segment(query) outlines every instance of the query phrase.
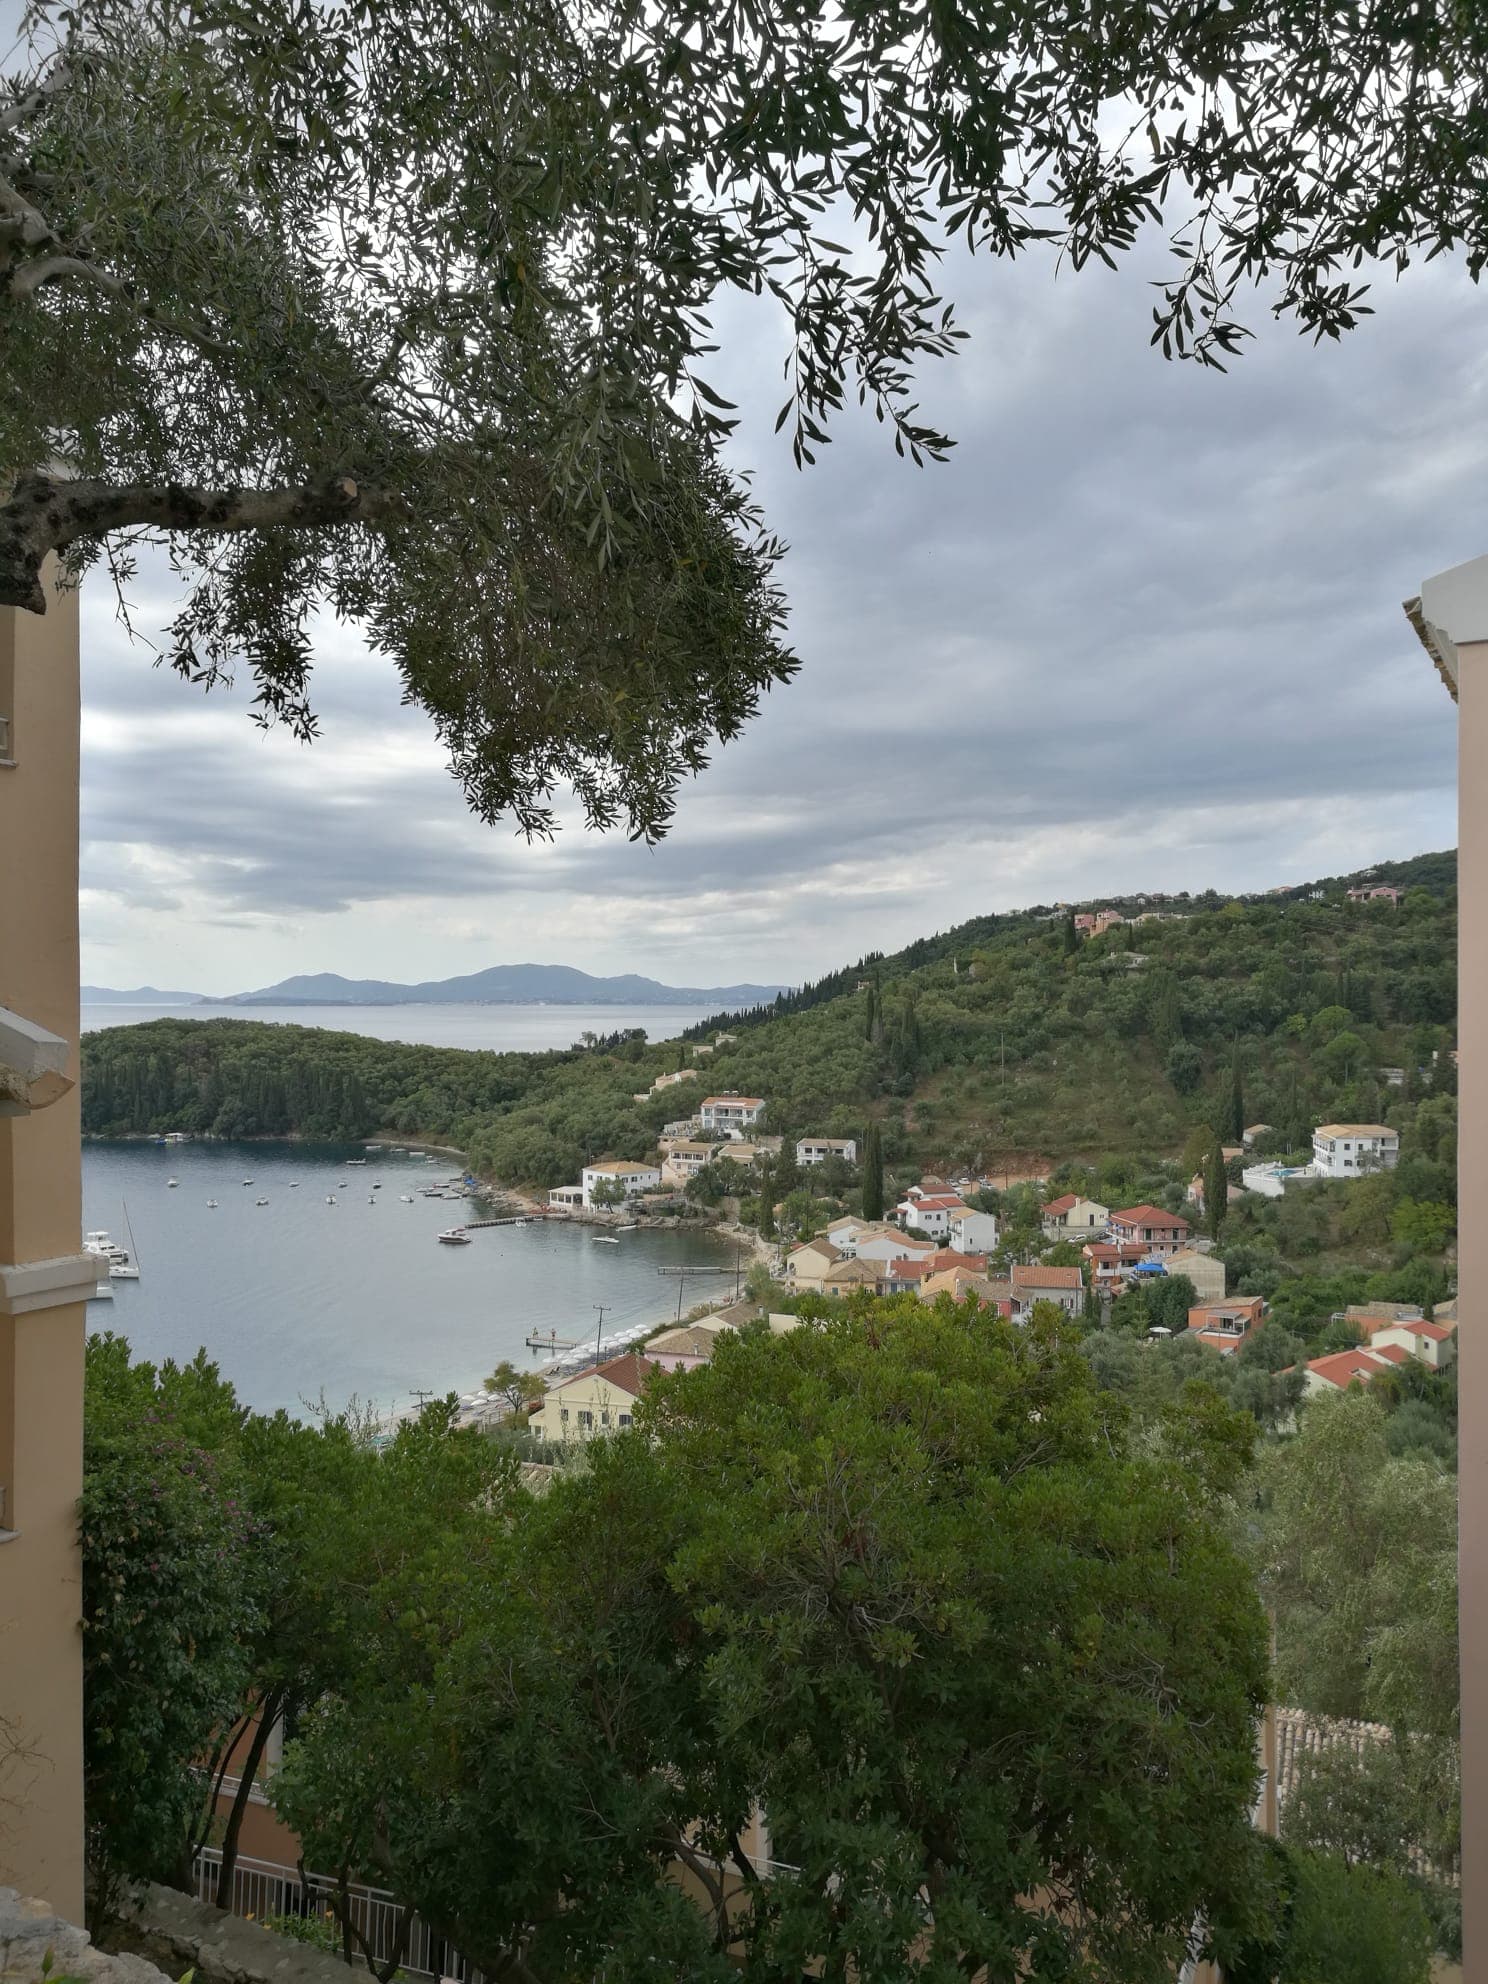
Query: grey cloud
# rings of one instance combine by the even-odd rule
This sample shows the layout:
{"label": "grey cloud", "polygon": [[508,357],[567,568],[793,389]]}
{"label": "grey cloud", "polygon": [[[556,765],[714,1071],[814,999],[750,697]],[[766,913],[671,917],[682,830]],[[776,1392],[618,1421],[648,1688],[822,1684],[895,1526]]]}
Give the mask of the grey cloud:
{"label": "grey cloud", "polygon": [[[173,890],[114,849],[167,849],[185,892],[232,919],[305,913],[300,967],[339,966],[315,950],[314,916],[399,917],[404,939],[453,915],[492,926],[492,957],[512,954],[502,930],[519,914],[523,954],[572,957],[695,975],[727,953],[741,975],[802,974],[982,909],[1094,890],[1119,872],[1124,886],[1259,886],[1308,872],[1304,851],[1336,868],[1451,837],[1452,711],[1412,644],[1398,605],[1424,573],[1481,550],[1481,303],[1461,273],[1438,267],[1379,294],[1380,316],[1340,347],[1317,352],[1282,331],[1266,334],[1227,379],[1165,364],[1147,351],[1142,273],[1051,282],[1047,268],[951,268],[974,337],[963,357],[928,374],[924,400],[960,441],[950,463],[918,472],[899,462],[872,421],[847,419],[816,469],[798,477],[769,431],[780,398],[777,327],[746,308],[720,312],[725,350],[709,375],[744,411],[737,455],[793,550],[784,570],[803,673],[683,796],[673,838],[655,852],[575,832],[542,849],[469,821],[418,712],[401,708],[395,672],[339,627],[321,629],[324,742],[303,754],[252,731],[241,694],[207,702],[124,651],[97,596],[89,605],[88,703],[99,736],[87,759],[88,876],[119,892]],[[469,941],[429,937],[428,970],[469,968]]]}

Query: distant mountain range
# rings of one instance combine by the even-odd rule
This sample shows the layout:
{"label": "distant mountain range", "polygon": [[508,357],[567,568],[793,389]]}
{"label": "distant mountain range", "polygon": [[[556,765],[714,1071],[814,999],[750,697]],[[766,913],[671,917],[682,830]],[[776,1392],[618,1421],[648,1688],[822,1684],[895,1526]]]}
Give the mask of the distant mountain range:
{"label": "distant mountain range", "polygon": [[146,987],[127,992],[95,987],[81,988],[84,1003],[183,1004],[201,1003],[249,1007],[269,1005],[385,1005],[450,1003],[696,1006],[716,1011],[741,1009],[772,1001],[788,986],[745,984],[706,988],[669,986],[636,974],[601,978],[566,966],[526,964],[494,967],[473,974],[413,984],[367,979],[350,979],[334,973],[299,974],[263,989],[219,999],[196,994],[166,992]]}
{"label": "distant mountain range", "polygon": [[129,990],[84,985],[80,988],[82,1004],[189,1005],[203,999],[204,995],[192,992],[165,990],[151,986],[143,986]]}

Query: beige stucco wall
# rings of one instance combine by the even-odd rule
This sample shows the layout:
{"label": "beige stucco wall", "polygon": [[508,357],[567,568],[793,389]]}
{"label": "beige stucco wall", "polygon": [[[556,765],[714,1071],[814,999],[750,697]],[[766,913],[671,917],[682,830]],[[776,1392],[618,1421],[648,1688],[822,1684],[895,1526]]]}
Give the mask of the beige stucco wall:
{"label": "beige stucco wall", "polygon": [[[80,1562],[76,1537],[76,1503],[80,1485],[84,1305],[70,1302],[0,1318],[0,1465],[8,1475],[11,1540],[0,1546],[0,1714],[29,1758],[0,1783],[20,1807],[0,1802],[0,1882],[48,1899],[64,1917],[82,1919]],[[0,1004],[72,1042],[70,1073],[76,1083],[79,986],[77,922],[79,685],[77,596],[55,597],[45,618],[0,607],[0,682],[14,672],[13,766],[0,767]],[[80,1154],[77,1086],[34,1115],[0,1119],[0,1266],[77,1255],[80,1244]]]}
{"label": "beige stucco wall", "polygon": [[[634,1415],[637,1401],[633,1395],[602,1377],[581,1374],[560,1390],[548,1393],[540,1410],[534,1413],[529,1422],[533,1432],[550,1441],[576,1442],[619,1430],[619,1415]],[[593,1413],[592,1427],[581,1427],[578,1415],[581,1410]],[[603,1424],[602,1414],[607,1411],[611,1414],[608,1428]],[[564,1408],[568,1411],[567,1422],[561,1417]]]}
{"label": "beige stucco wall", "polygon": [[1462,1888],[1467,1974],[1488,1974],[1488,1345],[1477,1342],[1483,1293],[1488,1284],[1488,1140],[1488,923],[1481,914],[1488,892],[1488,641],[1464,644],[1459,651],[1459,901],[1464,911],[1459,920],[1459,1281],[1461,1325],[1458,1335],[1459,1395],[1460,1632],[1462,1732]]}

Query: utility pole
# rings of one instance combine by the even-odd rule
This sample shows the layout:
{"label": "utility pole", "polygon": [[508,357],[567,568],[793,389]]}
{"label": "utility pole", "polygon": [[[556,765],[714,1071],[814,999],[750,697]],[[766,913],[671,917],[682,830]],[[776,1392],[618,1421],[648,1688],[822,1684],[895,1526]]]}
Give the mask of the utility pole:
{"label": "utility pole", "polygon": [[417,1402],[420,1409],[435,1395],[430,1391],[416,1388],[411,1390],[411,1395]]}
{"label": "utility pole", "polygon": [[596,1337],[596,1362],[599,1358],[602,1335],[603,1318],[606,1307],[611,1305],[596,1304],[592,1306],[598,1311],[598,1321]]}

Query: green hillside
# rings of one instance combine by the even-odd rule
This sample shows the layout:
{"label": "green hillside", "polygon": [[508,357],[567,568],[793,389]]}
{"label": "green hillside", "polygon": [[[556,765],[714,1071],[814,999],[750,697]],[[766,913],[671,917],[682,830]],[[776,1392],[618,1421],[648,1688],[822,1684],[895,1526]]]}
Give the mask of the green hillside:
{"label": "green hillside", "polygon": [[[664,1123],[714,1087],[766,1096],[771,1129],[853,1135],[876,1117],[889,1163],[1015,1169],[1107,1154],[1178,1155],[1196,1124],[1219,1121],[1239,1101],[1246,1121],[1276,1125],[1278,1146],[1299,1144],[1319,1119],[1408,1120],[1426,1093],[1451,1086],[1455,1022],[1456,862],[1448,852],[1378,866],[1368,877],[1403,889],[1400,905],[1349,903],[1347,876],[1251,898],[1111,899],[1104,905],[1131,919],[1091,939],[1077,938],[1070,913],[1055,905],[975,920],[888,956],[871,956],[758,1012],[726,1021],[738,1038],[702,1063],[701,1080],[635,1101],[656,1075],[690,1059],[690,1044],[616,1037],[570,1053],[501,1055],[413,1047],[305,1028],[171,1020],[91,1034],[84,1042],[84,1126],[97,1134],[182,1128],[220,1134],[364,1136],[383,1128],[458,1143],[481,1168],[513,1184],[563,1183],[593,1156],[644,1157]],[[1404,1085],[1392,1086],[1383,1069],[1404,1069]]]}

